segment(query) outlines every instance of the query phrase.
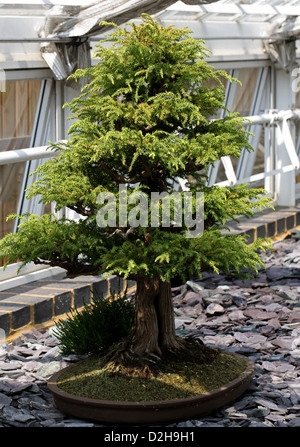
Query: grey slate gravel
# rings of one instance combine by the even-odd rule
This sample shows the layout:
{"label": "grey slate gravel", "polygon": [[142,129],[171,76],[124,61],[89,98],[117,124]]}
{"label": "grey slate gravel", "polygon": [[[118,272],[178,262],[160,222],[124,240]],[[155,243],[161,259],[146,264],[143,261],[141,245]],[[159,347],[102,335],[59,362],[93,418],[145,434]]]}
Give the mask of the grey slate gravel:
{"label": "grey slate gravel", "polygon": [[[262,255],[266,261],[267,271],[260,270],[254,279],[244,281],[210,273],[204,273],[202,278],[173,289],[176,329],[182,336],[191,335],[198,337],[206,344],[242,354],[253,360],[255,364],[255,371],[249,388],[240,398],[208,416],[199,419],[170,424],[169,427],[300,427],[300,240],[292,236],[284,240],[274,243],[275,250]],[[46,384],[49,377],[57,370],[71,364],[77,360],[76,356],[62,357],[51,329],[39,331],[35,329],[23,332],[19,338],[8,344],[4,343],[0,350],[0,427],[95,427],[103,425],[94,422],[76,419],[66,415],[56,408]]]}

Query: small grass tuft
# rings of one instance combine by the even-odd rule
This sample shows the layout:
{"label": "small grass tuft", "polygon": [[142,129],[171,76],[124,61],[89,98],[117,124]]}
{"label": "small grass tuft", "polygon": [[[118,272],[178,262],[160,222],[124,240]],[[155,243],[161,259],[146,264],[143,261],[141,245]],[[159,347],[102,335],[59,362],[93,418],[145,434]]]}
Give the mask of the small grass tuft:
{"label": "small grass tuft", "polygon": [[132,300],[128,298],[126,291],[124,293],[115,294],[108,298],[101,296],[95,296],[92,302],[84,305],[82,309],[71,309],[66,319],[62,319],[57,322],[54,334],[58,340],[58,345],[60,350],[63,355],[68,355],[72,354],[79,355],[87,355],[99,352],[117,342],[129,334],[133,323],[134,315],[134,305]]}

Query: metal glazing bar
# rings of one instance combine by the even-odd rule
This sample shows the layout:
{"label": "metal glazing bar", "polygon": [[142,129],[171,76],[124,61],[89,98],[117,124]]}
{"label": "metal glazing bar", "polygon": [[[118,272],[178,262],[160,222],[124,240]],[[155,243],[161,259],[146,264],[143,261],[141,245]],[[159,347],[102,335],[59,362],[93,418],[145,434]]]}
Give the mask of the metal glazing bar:
{"label": "metal glazing bar", "polygon": [[33,43],[38,42],[42,43],[44,42],[65,43],[69,43],[75,40],[74,38],[67,38],[51,37],[35,38],[31,37],[33,38],[2,38],[0,39],[0,43]]}
{"label": "metal glazing bar", "polygon": [[291,110],[273,111],[265,113],[258,115],[244,117],[244,125],[259,124],[273,124],[273,123],[282,121],[285,119],[300,119],[300,109],[296,108],[298,109]]}
{"label": "metal glazing bar", "polygon": [[[41,43],[46,42],[63,43],[67,43],[74,42],[77,38],[61,38],[57,37],[49,38],[43,37],[45,38],[22,38],[24,39],[18,38],[0,38],[0,43]],[[235,36],[205,36],[205,41],[212,40],[263,40],[282,41],[286,40],[286,37],[274,36],[260,36],[262,35],[254,36],[256,35],[242,36],[239,35]],[[89,39],[91,42],[94,41],[98,42],[100,40],[109,40],[109,37],[98,35],[100,36],[90,36]],[[298,40],[300,39],[300,36],[293,36],[293,39]]]}
{"label": "metal glazing bar", "polygon": [[[271,172],[274,168],[275,157],[274,156],[274,147],[272,143],[273,134],[274,132],[274,128],[270,128],[270,126],[266,124],[264,131],[264,171],[267,172]],[[265,179],[264,183],[264,187],[268,193],[274,193],[274,178],[271,176],[266,176]]]}
{"label": "metal glazing bar", "polygon": [[296,152],[295,146],[292,138],[288,124],[286,119],[284,119],[282,123],[282,127],[281,129],[279,125],[278,127],[278,139],[280,142],[282,141],[286,149],[289,156],[291,162],[295,169],[299,169],[300,167],[299,158]]}
{"label": "metal glazing bar", "polygon": [[[225,94],[225,100],[224,107],[221,111],[221,117],[219,118],[224,118],[225,114],[227,113],[225,109],[229,109],[231,108],[230,97],[232,101],[233,94],[233,90],[234,88],[231,82],[227,82]],[[211,164],[208,170],[208,179],[207,184],[208,186],[212,186],[216,181],[218,170],[219,170],[220,160],[215,161],[212,165]],[[231,69],[229,73],[231,77],[234,77],[234,69]]]}
{"label": "metal glazing bar", "polygon": [[41,146],[37,147],[25,149],[13,150],[4,152],[0,152],[0,165],[3,165],[31,160],[35,160],[49,158],[54,157],[59,155],[59,151],[52,152],[48,150],[49,146]]}
{"label": "metal glazing bar", "polygon": [[[294,165],[288,165],[281,168],[275,169],[269,172],[265,172],[252,175],[249,177],[242,179],[238,180],[235,184],[235,185],[248,183],[252,183],[263,179],[266,177],[272,176],[277,174],[281,174],[289,172],[296,170],[295,169]],[[222,182],[216,183],[216,186],[222,187],[223,186],[232,186],[229,180],[227,180]]]}
{"label": "metal glazing bar", "polygon": [[237,179],[234,170],[231,160],[229,156],[220,157],[223,164],[225,171],[225,173],[229,181],[232,185],[236,183]]}

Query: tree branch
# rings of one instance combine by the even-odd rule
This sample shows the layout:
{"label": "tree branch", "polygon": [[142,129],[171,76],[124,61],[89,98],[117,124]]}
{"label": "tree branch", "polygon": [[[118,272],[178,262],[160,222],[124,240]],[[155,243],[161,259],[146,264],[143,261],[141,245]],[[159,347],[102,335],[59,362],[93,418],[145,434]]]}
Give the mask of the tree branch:
{"label": "tree branch", "polygon": [[125,183],[125,181],[124,177],[122,177],[115,171],[109,168],[103,160],[99,160],[98,163],[99,168],[100,168],[114,180],[117,184],[121,183]]}
{"label": "tree branch", "polygon": [[94,215],[95,211],[95,210],[93,207],[91,210],[87,210],[87,209],[83,207],[82,203],[79,203],[75,205],[69,205],[66,207],[74,211],[79,214],[83,215],[84,216],[90,217]]}

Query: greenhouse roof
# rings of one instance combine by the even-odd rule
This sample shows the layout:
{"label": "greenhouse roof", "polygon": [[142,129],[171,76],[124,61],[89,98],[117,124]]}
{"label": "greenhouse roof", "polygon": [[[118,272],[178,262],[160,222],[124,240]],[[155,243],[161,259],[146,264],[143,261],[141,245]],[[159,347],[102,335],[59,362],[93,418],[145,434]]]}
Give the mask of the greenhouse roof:
{"label": "greenhouse roof", "polygon": [[101,20],[112,21],[121,25],[133,20],[138,21],[142,12],[146,12],[154,16],[164,25],[186,26],[193,31],[193,37],[205,40],[207,46],[212,52],[215,61],[258,61],[274,59],[278,61],[287,50],[280,50],[277,44],[291,40],[296,41],[300,35],[300,0],[185,0],[177,2],[173,0],[160,1],[154,0],[123,0],[89,1],[83,6],[81,0],[32,0],[22,1],[3,0],[0,5],[0,62],[3,69],[30,68],[53,68],[53,61],[60,50],[57,46],[76,42],[76,44],[86,41],[87,37],[92,46],[108,29],[98,27]]}

